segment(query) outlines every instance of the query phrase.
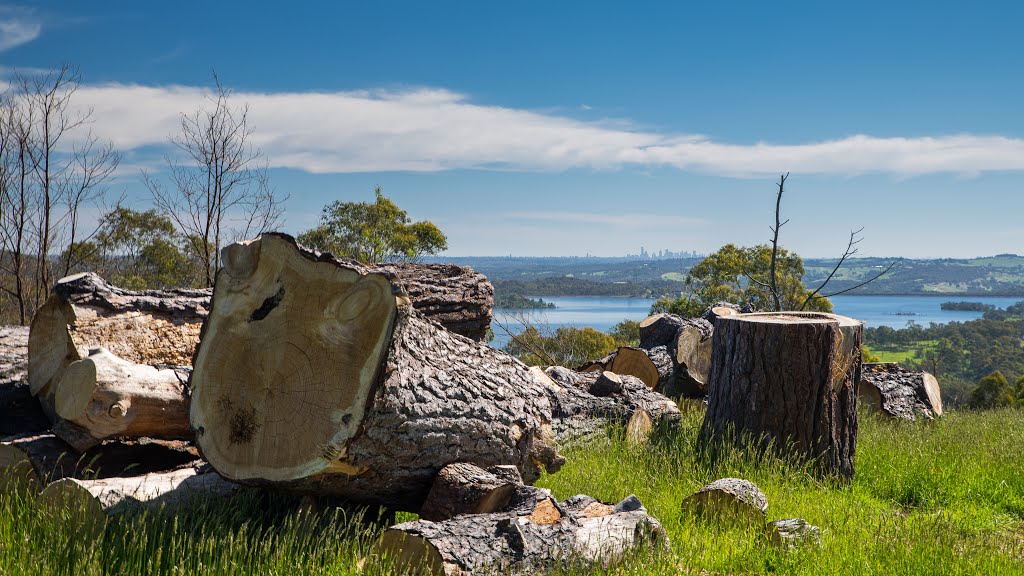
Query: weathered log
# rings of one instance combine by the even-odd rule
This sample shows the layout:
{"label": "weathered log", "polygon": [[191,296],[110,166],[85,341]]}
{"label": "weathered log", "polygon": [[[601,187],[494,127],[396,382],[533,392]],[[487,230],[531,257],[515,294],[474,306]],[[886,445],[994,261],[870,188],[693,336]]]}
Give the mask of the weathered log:
{"label": "weathered log", "polygon": [[444,467],[438,474],[419,513],[421,519],[433,521],[445,520],[461,514],[478,514],[499,511],[507,506],[516,490],[523,482],[518,469],[513,466],[495,466],[485,470],[475,465],[464,463],[455,463]]}
{"label": "weathered log", "polygon": [[710,322],[703,319],[689,320],[677,331],[671,349],[675,366],[675,378],[674,382],[676,393],[672,396],[701,397],[706,396],[713,349],[713,334],[714,330]]}
{"label": "weathered log", "polygon": [[188,418],[188,403],[184,383],[187,376],[176,370],[132,363],[119,358],[106,349],[101,347],[91,350],[89,356],[67,365],[55,392],[55,409],[57,417],[75,426],[55,426],[55,431],[77,450],[82,451],[106,439],[121,437],[146,437],[164,439],[192,439]]}
{"label": "weathered log", "polygon": [[919,417],[930,420],[942,415],[942,406],[941,395],[938,383],[934,376],[924,371],[912,371],[904,369],[895,363],[864,363],[862,367],[861,377],[858,387],[858,395],[861,401],[872,408],[894,418],[912,421]]}
{"label": "weathered log", "polygon": [[757,486],[748,480],[733,478],[723,478],[710,483],[685,499],[682,504],[683,510],[704,517],[720,521],[754,521],[763,522],[768,508],[767,498]]}
{"label": "weathered log", "polygon": [[551,406],[543,386],[521,362],[506,354],[446,330],[413,309],[401,286],[379,270],[300,248],[287,234],[266,234],[258,239],[226,247],[209,318],[205,323],[191,381],[192,392],[190,418],[201,452],[221,475],[236,481],[282,487],[418,511],[438,470],[454,461],[485,466],[510,464],[519,468],[527,482],[537,478],[541,467],[553,473],[564,461],[555,450],[550,426]]}
{"label": "weathered log", "polygon": [[[552,409],[552,427],[559,443],[567,443],[588,437],[612,424],[629,425],[639,410],[654,424],[672,425],[682,418],[677,406],[672,400],[652,390],[636,377],[625,375],[617,376],[622,388],[605,396],[595,395],[592,391],[596,383],[604,376],[595,372],[576,372],[563,367],[554,366],[543,370],[533,367],[537,380],[545,382],[545,387]],[[631,426],[636,430],[650,430],[641,422]],[[640,440],[635,430],[633,440]]]}
{"label": "weathered log", "polygon": [[811,524],[802,518],[788,518],[773,521],[766,524],[765,529],[766,535],[770,543],[777,548],[784,550],[794,549],[809,544],[818,544],[821,540],[821,529]]}
{"label": "weathered log", "polygon": [[56,389],[66,367],[86,356],[89,349],[102,346],[126,361],[138,364],[190,365],[198,341],[201,324],[207,315],[211,291],[189,289],[130,291],[111,285],[95,274],[87,273],[69,276],[58,281],[51,296],[37,312],[33,320],[29,338],[29,357],[28,375],[32,393],[39,398],[44,410],[53,418]]}
{"label": "weathered log", "polygon": [[468,267],[445,264],[393,263],[379,266],[383,272],[392,274],[402,285],[414,308],[426,317],[441,324],[448,330],[478,341],[484,341],[491,322],[494,302],[494,288],[485,276]]}
{"label": "weathered log", "polygon": [[647,549],[667,550],[668,542],[665,530],[656,519],[649,515],[633,495],[614,506],[580,494],[559,504],[549,497],[527,499],[507,512],[459,516],[442,522],[420,520],[396,525],[384,531],[377,551],[392,558],[402,571],[441,575],[489,573],[532,573],[555,566],[610,566],[631,552]]}
{"label": "weathered log", "polygon": [[680,328],[686,325],[686,320],[678,315],[666,313],[659,313],[646,318],[639,323],[640,347],[646,349],[670,344]]}
{"label": "weathered log", "polygon": [[149,472],[170,470],[198,460],[198,452],[180,442],[154,442],[110,443],[98,446],[80,454],[64,441],[50,433],[14,436],[0,440],[0,493],[6,493],[16,489],[26,489],[37,493],[48,482],[66,478],[100,478],[141,474]]}
{"label": "weathered log", "polygon": [[89,480],[66,478],[48,484],[37,497],[42,506],[70,513],[75,519],[80,529],[101,529],[108,517],[145,510],[180,510],[214,498],[226,497],[238,490],[239,486],[224,479],[214,471],[198,473],[194,466],[168,472],[157,472],[131,477],[115,477]]}
{"label": "weathered log", "polygon": [[666,346],[659,346],[650,350],[633,347],[620,347],[614,352],[602,358],[586,362],[576,369],[580,372],[602,372],[609,371],[621,375],[627,375],[637,377],[651,388],[659,390],[663,387],[672,387],[668,383],[674,376],[674,368],[673,361]]}
{"label": "weathered log", "polygon": [[813,461],[821,473],[848,478],[852,476],[857,433],[856,385],[860,378],[860,359],[863,323],[849,318],[825,313],[780,312],[743,314],[719,318],[715,329],[708,408],[700,434],[702,444],[713,444],[729,439],[740,444],[770,442],[780,452],[795,450],[797,455]]}
{"label": "weathered log", "polygon": [[51,425],[43,412],[37,399],[32,396],[26,379],[27,373],[27,346],[29,331],[28,327],[14,326],[0,326],[0,437],[24,433],[44,432]]}

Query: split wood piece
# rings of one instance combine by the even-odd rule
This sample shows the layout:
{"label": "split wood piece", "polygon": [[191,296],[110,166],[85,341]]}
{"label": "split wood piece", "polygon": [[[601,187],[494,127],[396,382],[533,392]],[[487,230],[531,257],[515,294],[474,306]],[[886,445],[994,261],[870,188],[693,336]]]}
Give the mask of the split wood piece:
{"label": "split wood piece", "polygon": [[821,540],[821,529],[811,524],[802,518],[788,518],[773,521],[766,524],[765,528],[766,536],[772,545],[783,550],[789,550],[810,544],[819,544]]}
{"label": "split wood piece", "polygon": [[202,454],[218,472],[230,480],[345,497],[355,501],[385,505],[400,510],[418,511],[438,470],[455,461],[487,466],[510,464],[518,467],[528,483],[539,477],[540,467],[554,473],[564,461],[554,448],[549,397],[524,364],[509,355],[443,329],[414,310],[398,285],[375,269],[303,249],[287,234],[266,234],[258,239],[226,246],[210,315],[204,327],[191,381],[190,419]]}
{"label": "split wood piece", "polygon": [[438,521],[449,519],[461,514],[477,514],[494,512],[505,508],[518,487],[523,485],[522,477],[515,466],[495,466],[485,470],[472,464],[464,463],[455,463],[444,467],[438,474],[419,513],[420,517],[425,520]]}
{"label": "split wood piece", "polygon": [[683,510],[707,518],[718,521],[746,521],[763,522],[768,508],[767,498],[755,484],[747,480],[734,478],[723,478],[710,483],[685,499],[682,504]]}
{"label": "split wood piece", "polygon": [[709,375],[713,350],[713,337],[714,329],[711,323],[703,319],[690,320],[678,330],[671,348],[675,367],[675,393],[671,396],[702,397],[707,395]]}
{"label": "split wood piece", "polygon": [[[104,347],[92,349],[89,356],[67,366],[56,389],[55,410],[59,418],[76,426],[55,426],[54,430],[80,452],[106,439],[122,437],[144,437],[164,439],[192,439],[188,418],[188,400],[181,374],[173,369],[137,364],[119,358]],[[71,434],[61,432],[73,430]]]}
{"label": "split wood piece", "polygon": [[15,434],[44,432],[50,428],[50,422],[43,412],[37,399],[31,395],[26,379],[27,373],[27,347],[29,328],[20,326],[0,326],[0,438]]}
{"label": "split wood piece", "polygon": [[[641,442],[640,431],[648,432],[656,425],[674,425],[682,419],[676,402],[652,390],[636,377],[625,375],[617,375],[622,389],[606,396],[599,396],[591,393],[597,383],[605,375],[592,372],[578,372],[562,367],[555,366],[542,370],[536,367],[531,369],[537,380],[543,383],[553,410],[553,428],[556,438],[560,444],[575,442],[589,437],[601,431],[610,425],[627,425],[627,431],[633,430],[631,441]],[[652,422],[649,428],[643,421],[645,417]]]}
{"label": "split wood piece", "polygon": [[402,572],[450,576],[483,573],[530,573],[557,566],[609,567],[630,553],[645,550],[668,550],[666,531],[632,496],[615,505],[603,503],[582,494],[558,504],[548,496],[539,500],[531,511],[522,507],[510,512],[460,516],[441,522],[421,520],[396,525],[385,531],[378,545],[378,552],[392,558]]}
{"label": "split wood piece", "polygon": [[938,382],[932,374],[924,371],[912,371],[904,369],[895,363],[867,363],[862,365],[861,377],[858,388],[858,395],[861,401],[876,410],[893,418],[912,421],[919,417],[930,420],[942,416],[942,400]]}
{"label": "split wood piece", "polygon": [[110,443],[98,446],[82,454],[77,453],[71,446],[54,435],[49,433],[34,435],[21,435],[0,440],[0,494],[22,489],[37,493],[48,482],[66,478],[102,478],[171,470],[198,460],[196,451],[182,443],[166,442],[156,442]]}
{"label": "split wood piece", "polygon": [[113,286],[94,273],[86,273],[65,277],[58,281],[51,296],[37,312],[33,320],[28,343],[29,360],[28,373],[32,393],[38,397],[46,413],[53,417],[56,388],[67,366],[87,355],[89,349],[102,346],[124,360],[138,364],[190,365],[198,341],[201,325],[207,314],[211,291],[185,289],[132,291]]}
{"label": "split wood piece", "polygon": [[446,264],[393,263],[379,266],[383,272],[393,274],[402,285],[414,308],[428,318],[439,323],[448,330],[478,341],[484,341],[491,322],[494,302],[494,287],[485,276],[468,267]]}
{"label": "split wood piece", "polygon": [[37,497],[41,505],[48,508],[67,512],[77,521],[80,529],[100,531],[108,517],[144,510],[155,510],[177,511],[216,498],[223,498],[237,491],[238,485],[224,479],[214,471],[199,474],[195,468],[190,467],[168,472],[159,472],[130,477],[116,477],[88,480],[65,478],[48,484]]}
{"label": "split wood piece", "polygon": [[859,379],[863,323],[852,319],[832,314],[801,312],[743,314],[719,318],[715,331],[708,408],[700,434],[701,445],[712,445],[728,440],[742,446],[752,444],[760,446],[768,442],[781,454],[795,452],[797,456],[810,461],[824,474],[852,478],[857,432],[856,387]]}

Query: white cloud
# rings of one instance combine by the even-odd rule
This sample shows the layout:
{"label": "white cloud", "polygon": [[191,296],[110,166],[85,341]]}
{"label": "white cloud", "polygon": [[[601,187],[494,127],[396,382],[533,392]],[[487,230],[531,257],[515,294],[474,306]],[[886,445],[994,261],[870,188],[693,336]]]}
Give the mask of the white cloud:
{"label": "white cloud", "polygon": [[32,16],[31,12],[27,10],[8,7],[0,7],[0,52],[5,51],[20,45],[30,42],[38,37],[42,31],[42,25]]}
{"label": "white cloud", "polygon": [[[635,129],[622,121],[588,122],[550,113],[475,104],[464,95],[441,89],[423,88],[398,91],[235,93],[235,104],[248,103],[254,131],[253,142],[267,153],[271,165],[317,173],[338,173],[391,171],[439,171],[455,169],[554,171],[576,168],[606,169],[661,166],[731,176],[762,176],[785,172],[830,174],[889,173],[905,176],[932,173],[976,174],[985,171],[1024,171],[1024,139],[993,135],[958,134],[927,137],[883,138],[861,135],[801,144],[730,144],[699,135],[674,134]],[[84,85],[76,95],[76,104],[94,109],[94,130],[123,150],[166,144],[168,136],[178,130],[179,114],[205,105],[209,92],[192,86]]]}

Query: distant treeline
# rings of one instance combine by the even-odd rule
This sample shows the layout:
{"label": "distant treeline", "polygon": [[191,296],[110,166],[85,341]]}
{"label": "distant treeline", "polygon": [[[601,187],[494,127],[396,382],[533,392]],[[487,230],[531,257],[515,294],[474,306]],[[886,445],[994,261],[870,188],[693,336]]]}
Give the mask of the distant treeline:
{"label": "distant treeline", "polygon": [[557,307],[554,303],[546,302],[542,299],[533,299],[525,297],[517,293],[500,293],[495,295],[495,308],[504,309],[549,309]]}
{"label": "distant treeline", "polygon": [[964,311],[985,312],[996,308],[994,305],[977,302],[943,302],[940,306],[942,310],[953,311]]}

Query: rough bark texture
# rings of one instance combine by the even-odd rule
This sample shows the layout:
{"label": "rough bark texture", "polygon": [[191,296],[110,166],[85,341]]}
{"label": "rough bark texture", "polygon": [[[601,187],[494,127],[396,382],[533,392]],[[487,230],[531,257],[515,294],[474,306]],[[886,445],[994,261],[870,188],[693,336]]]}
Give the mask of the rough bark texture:
{"label": "rough bark texture", "polygon": [[640,322],[639,326],[640,342],[640,347],[647,349],[671,344],[680,328],[686,325],[686,319],[674,314],[660,313],[648,317]]}
{"label": "rough bark texture", "polygon": [[157,472],[131,477],[116,477],[89,480],[66,478],[50,483],[40,493],[38,500],[44,506],[72,514],[86,528],[101,528],[108,517],[147,509],[154,510],[179,510],[216,497],[226,497],[238,490],[238,485],[224,479],[215,472],[211,471],[200,474],[193,466],[167,472]]}
{"label": "rough bark texture", "polygon": [[66,366],[55,393],[55,411],[58,418],[73,425],[55,425],[54,430],[80,452],[106,439],[124,437],[132,438],[145,437],[164,439],[192,439],[188,418],[188,401],[184,384],[188,377],[170,368],[162,369],[147,365],[134,364],[117,357],[103,347],[91,350],[89,356]]}
{"label": "rough bark texture", "polygon": [[713,444],[727,439],[740,444],[772,442],[775,449],[784,452],[795,450],[798,455],[813,461],[822,473],[848,478],[852,476],[857,433],[856,387],[860,374],[860,355],[863,326],[860,322],[837,315],[816,313],[782,312],[743,314],[719,318],[715,331],[708,408],[701,431],[701,444]]}
{"label": "rough bark texture", "polygon": [[629,424],[635,413],[641,410],[656,424],[672,425],[681,419],[680,411],[673,401],[659,393],[652,391],[640,380],[631,376],[619,376],[621,390],[602,396],[595,395],[590,391],[603,375],[596,372],[578,372],[557,365],[542,371],[538,368],[533,369],[540,379],[547,379],[545,388],[552,408],[553,428],[559,443],[567,443],[590,436],[611,424]]}
{"label": "rough bark texture", "polygon": [[407,571],[447,576],[486,573],[536,573],[555,566],[611,566],[629,552],[646,549],[667,549],[667,535],[659,522],[648,514],[637,499],[632,496],[613,506],[582,495],[573,497],[559,504],[541,491],[534,491],[513,504],[509,512],[461,516],[441,522],[417,521],[396,525],[384,532],[378,551],[397,558],[397,563]]}
{"label": "rough bark texture", "polygon": [[475,465],[463,463],[455,463],[444,467],[438,474],[422,507],[419,515],[423,520],[438,521],[449,519],[461,514],[476,514],[496,512],[505,508],[509,503],[517,488],[523,484],[519,470],[513,466],[495,466],[485,470]]}
{"label": "rough bark texture", "polygon": [[868,363],[863,365],[858,390],[860,400],[874,409],[893,418],[912,421],[918,418],[933,419],[942,415],[942,404],[938,381],[929,372],[905,370],[896,363]]}
{"label": "rough bark texture", "polygon": [[494,288],[485,276],[468,267],[446,264],[392,263],[380,266],[381,271],[392,273],[403,286],[414,308],[428,318],[439,323],[448,330],[478,341],[484,341],[491,321],[494,301]]}
{"label": "rough bark texture", "polygon": [[48,482],[66,478],[100,478],[143,474],[149,472],[171,470],[198,460],[198,452],[180,442],[154,442],[110,443],[98,446],[82,454],[77,453],[71,446],[54,435],[47,433],[16,436],[0,440],[0,494],[21,486],[37,493]]}
{"label": "rough bark texture", "polygon": [[734,478],[723,478],[710,483],[684,500],[682,506],[684,511],[717,520],[752,520],[763,522],[768,508],[767,498],[756,485],[747,480]]}
{"label": "rough bark texture", "polygon": [[14,434],[40,432],[47,430],[51,424],[42,410],[38,400],[31,394],[27,381],[27,345],[29,333],[28,327],[14,326],[0,326],[0,438]]}
{"label": "rough bark texture", "polygon": [[399,284],[377,270],[302,249],[288,235],[268,234],[256,240],[227,247],[211,310],[196,358],[192,381],[191,421],[202,453],[219,473],[232,480],[258,484],[271,483],[287,488],[418,511],[438,471],[452,462],[467,462],[483,467],[508,464],[516,466],[528,482],[538,477],[540,467],[553,472],[565,461],[555,451],[550,423],[551,407],[543,384],[520,362],[506,354],[446,330],[414,310]]}

